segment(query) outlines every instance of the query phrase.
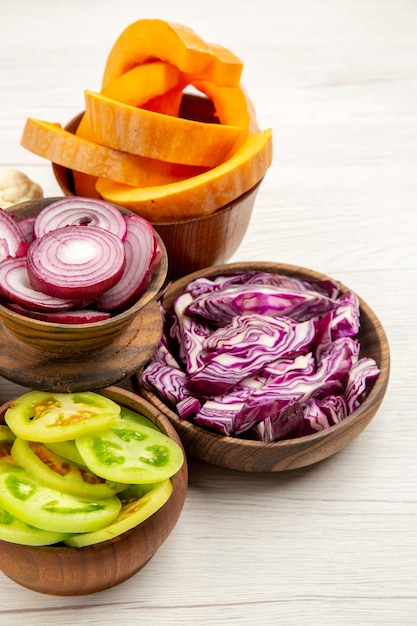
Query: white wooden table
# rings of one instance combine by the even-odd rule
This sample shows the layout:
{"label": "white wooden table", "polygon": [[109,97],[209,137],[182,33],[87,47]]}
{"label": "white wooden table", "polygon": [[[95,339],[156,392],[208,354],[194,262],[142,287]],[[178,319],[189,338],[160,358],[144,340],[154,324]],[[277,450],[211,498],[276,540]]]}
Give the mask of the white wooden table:
{"label": "white wooden table", "polygon": [[[337,455],[309,469],[269,475],[244,475],[190,461],[190,485],[183,514],[169,539],[140,573],[112,590],[88,596],[59,598],[28,591],[0,574],[0,624],[9,626],[109,624],[175,626],[218,625],[258,626],[417,625],[417,412],[416,408],[417,234],[417,4],[415,0],[244,0],[237,2],[218,0],[154,0],[149,5],[132,0],[67,0],[63,3],[50,0],[0,0],[0,167],[18,167],[42,185],[46,196],[60,193],[49,164],[18,145],[25,118],[31,117],[64,123],[83,108],[83,89],[98,90],[105,58],[116,37],[130,22],[143,17],[158,17],[189,25],[206,40],[226,44],[245,61],[244,82],[257,107],[260,126],[274,128],[275,159],[262,186],[246,238],[233,260],[270,260],[307,266],[331,275],[357,291],[378,314],[388,334],[393,358],[390,387],[379,413],[363,434]],[[1,402],[21,391],[13,383],[0,380]]]}

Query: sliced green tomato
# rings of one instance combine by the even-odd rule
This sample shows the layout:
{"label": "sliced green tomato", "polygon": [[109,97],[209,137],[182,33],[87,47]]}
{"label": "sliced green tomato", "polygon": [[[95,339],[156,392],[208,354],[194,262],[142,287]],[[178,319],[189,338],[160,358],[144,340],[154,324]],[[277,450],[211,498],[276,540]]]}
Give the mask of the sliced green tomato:
{"label": "sliced green tomato", "polygon": [[90,470],[101,477],[117,482],[130,484],[159,482],[171,477],[179,470],[184,461],[182,449],[179,445],[160,431],[119,417],[109,429],[98,434],[75,439],[76,445],[85,463]]}
{"label": "sliced green tomato", "polygon": [[0,462],[11,463],[12,465],[16,465],[16,461],[14,459],[11,454],[12,442],[10,442],[0,441]]}
{"label": "sliced green tomato", "polygon": [[52,442],[69,440],[108,428],[120,413],[120,406],[111,400],[99,394],[90,391],[75,393],[56,393],[40,391],[30,391],[16,399],[6,411],[5,420],[15,435],[31,441]]}
{"label": "sliced green tomato", "polygon": [[111,523],[118,516],[121,506],[121,502],[117,496],[101,500],[79,498],[69,494],[63,494],[47,487],[29,475],[25,469],[3,462],[0,467],[0,506],[17,518],[40,529],[62,533],[75,533],[95,531]]}
{"label": "sliced green tomato", "polygon": [[60,456],[80,466],[86,466],[80,454],[79,453],[74,440],[66,440],[68,441],[54,442],[45,442],[46,447]]}
{"label": "sliced green tomato", "polygon": [[7,425],[0,424],[0,442],[12,443],[14,441],[15,437],[14,433],[11,430]]}
{"label": "sliced green tomato", "polygon": [[164,505],[171,495],[173,487],[171,481],[168,479],[156,485],[144,495],[136,499],[128,501],[124,503],[118,516],[113,522],[104,528],[95,532],[85,533],[75,535],[64,540],[66,545],[74,547],[81,547],[105,541],[121,534],[135,527],[151,516]]}
{"label": "sliced green tomato", "polygon": [[11,453],[16,462],[22,467],[33,477],[47,486],[58,491],[89,499],[103,499],[114,496],[121,488],[118,484],[103,479],[97,476],[89,470],[78,466],[70,461],[58,455],[48,448],[41,442],[29,442],[17,436],[12,446]]}
{"label": "sliced green tomato", "polygon": [[55,544],[61,542],[68,537],[68,533],[62,533],[42,530],[28,524],[17,518],[11,514],[2,507],[0,507],[0,539],[12,543],[34,546],[38,546]]}
{"label": "sliced green tomato", "polygon": [[129,420],[143,425],[156,430],[159,430],[157,425],[152,422],[151,420],[140,414],[126,407],[121,406],[120,418],[125,420]]}

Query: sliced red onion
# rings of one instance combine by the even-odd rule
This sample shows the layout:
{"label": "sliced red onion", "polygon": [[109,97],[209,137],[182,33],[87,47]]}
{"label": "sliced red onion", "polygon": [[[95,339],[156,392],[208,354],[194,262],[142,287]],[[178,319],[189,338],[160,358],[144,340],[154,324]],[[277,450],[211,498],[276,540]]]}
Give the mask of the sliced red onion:
{"label": "sliced red onion", "polygon": [[40,311],[30,310],[15,303],[8,303],[7,308],[26,316],[39,320],[57,323],[72,324],[77,324],[90,323],[109,319],[111,313],[101,312],[90,309],[79,309],[55,312]]}
{"label": "sliced red onion", "polygon": [[124,272],[119,282],[97,299],[97,307],[104,311],[115,311],[130,306],[146,289],[151,279],[153,269],[160,258],[161,251],[155,236],[155,232],[151,224],[136,214],[131,214],[125,217],[127,228],[126,236],[124,242],[126,262]]}
{"label": "sliced red onion", "polygon": [[115,206],[102,200],[76,197],[72,197],[59,200],[50,204],[41,211],[36,218],[34,229],[35,237],[40,238],[48,232],[55,230],[64,226],[74,225],[95,226],[100,227],[107,231],[112,233],[123,240],[126,233],[126,223],[122,214]]}
{"label": "sliced red onion", "polygon": [[17,224],[26,242],[29,244],[34,240],[34,228],[35,216],[31,217],[28,217],[17,222]]}
{"label": "sliced red onion", "polygon": [[35,239],[29,248],[27,256],[27,265],[30,282],[33,288],[55,297],[77,299],[94,299],[117,283],[123,273],[125,262],[125,251],[123,242],[115,235],[100,227],[94,226],[84,227],[79,225],[59,228],[49,232],[39,239]]}
{"label": "sliced red onion", "polygon": [[20,257],[25,255],[28,247],[28,244],[18,226],[14,220],[13,216],[2,209],[0,209],[0,260],[10,257]]}
{"label": "sliced red onion", "polygon": [[0,283],[3,295],[10,301],[14,302],[30,310],[53,311],[61,311],[67,309],[73,308],[76,303],[71,299],[64,299],[51,296],[38,291],[33,288],[30,283],[27,268],[26,260],[23,256],[19,258],[11,258],[3,260],[0,264]]}

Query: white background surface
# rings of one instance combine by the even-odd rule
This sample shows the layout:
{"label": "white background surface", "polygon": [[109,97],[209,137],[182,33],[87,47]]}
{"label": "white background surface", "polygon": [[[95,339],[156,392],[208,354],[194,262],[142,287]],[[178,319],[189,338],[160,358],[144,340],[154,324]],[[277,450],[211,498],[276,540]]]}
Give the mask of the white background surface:
{"label": "white background surface", "polygon": [[[184,511],[171,536],[148,565],[134,577],[114,589],[89,596],[62,598],[30,592],[0,574],[0,625],[110,625],[204,626],[209,624],[243,626],[417,625],[417,533],[416,296],[417,110],[417,4],[415,0],[210,0],[169,1],[49,0],[0,0],[0,167],[20,168],[43,186],[45,195],[60,194],[48,162],[19,147],[20,137],[26,116],[64,124],[83,107],[83,89],[98,90],[107,53],[118,35],[131,22],[144,17],[157,17],[189,25],[204,39],[228,46],[245,61],[243,81],[256,105],[261,128],[273,127],[275,157],[260,191],[247,236],[233,260],[266,260],[294,263],[325,272],[356,290],[377,313],[387,332],[391,347],[392,371],[389,389],[380,411],[362,435],[337,455],[311,468],[279,474],[244,475],[190,461],[190,483]],[[0,400],[4,401],[19,391],[13,384],[0,379]]]}

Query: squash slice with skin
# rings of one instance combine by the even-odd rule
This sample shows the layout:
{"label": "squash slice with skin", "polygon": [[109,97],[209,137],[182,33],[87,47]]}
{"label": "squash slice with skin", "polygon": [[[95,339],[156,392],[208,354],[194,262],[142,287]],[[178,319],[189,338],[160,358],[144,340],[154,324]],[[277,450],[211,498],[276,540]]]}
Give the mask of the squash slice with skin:
{"label": "squash slice with skin", "polygon": [[[156,61],[137,66],[130,70],[111,83],[103,90],[103,94],[121,102],[135,106],[142,106],[149,102],[153,103],[156,107],[158,102],[161,108],[159,112],[164,113],[176,114],[179,108],[175,109],[176,104],[171,94],[177,91],[182,92],[182,86],[178,87],[181,77],[179,70],[174,66],[164,62]],[[75,170],[73,172],[74,188],[76,195],[99,198],[95,188],[97,177]],[[76,135],[89,139],[85,116],[83,115],[76,131]],[[167,178],[172,182],[175,178]],[[155,177],[149,180],[155,181]]]}
{"label": "squash slice with skin", "polygon": [[125,73],[102,89],[101,93],[108,97],[132,106],[141,106],[151,99],[166,93],[180,84],[183,80],[180,72],[176,67],[167,63],[156,61],[137,66]]}
{"label": "squash slice with skin", "polygon": [[183,167],[160,161],[153,160],[119,151],[98,144],[90,140],[67,131],[58,124],[27,118],[21,140],[21,145],[36,154],[64,167],[97,177],[110,179],[121,183],[147,186],[158,184],[166,184],[181,180],[193,174],[201,172],[201,168]]}
{"label": "squash slice with skin", "polygon": [[[223,59],[216,58],[216,50],[212,48],[191,29],[183,25],[156,19],[141,19],[129,25],[118,37],[109,53],[104,69],[101,90],[131,68],[153,60],[160,60],[165,61],[177,67],[181,72],[193,76],[204,75],[206,79],[222,79],[223,83],[230,85],[238,85],[240,78],[240,73],[236,71],[236,58],[226,58],[223,52]],[[213,68],[214,76],[209,70]],[[218,72],[220,66],[223,72]]]}
{"label": "squash slice with skin", "polygon": [[148,188],[121,185],[109,180],[99,179],[95,187],[102,198],[137,213],[153,223],[165,223],[210,214],[247,191],[261,180],[272,161],[272,130],[268,129],[249,136],[228,161],[204,173],[170,185]]}
{"label": "squash slice with skin", "polygon": [[199,122],[166,115],[127,105],[98,93],[85,91],[85,115],[89,138],[97,143],[120,151],[169,162],[208,167],[214,167],[218,165],[244,141],[247,132],[239,126]]}
{"label": "squash slice with skin", "polygon": [[243,66],[242,61],[229,49],[219,44],[208,44],[213,56],[213,60],[210,66],[206,70],[199,74],[199,80],[207,80],[219,86],[238,86],[240,82]]}
{"label": "squash slice with skin", "polygon": [[240,86],[234,87],[223,87],[209,81],[204,81],[199,79],[192,82],[195,88],[204,94],[213,102],[217,116],[221,124],[234,124],[247,129],[249,134],[260,131],[257,121],[255,109],[244,89]]}

